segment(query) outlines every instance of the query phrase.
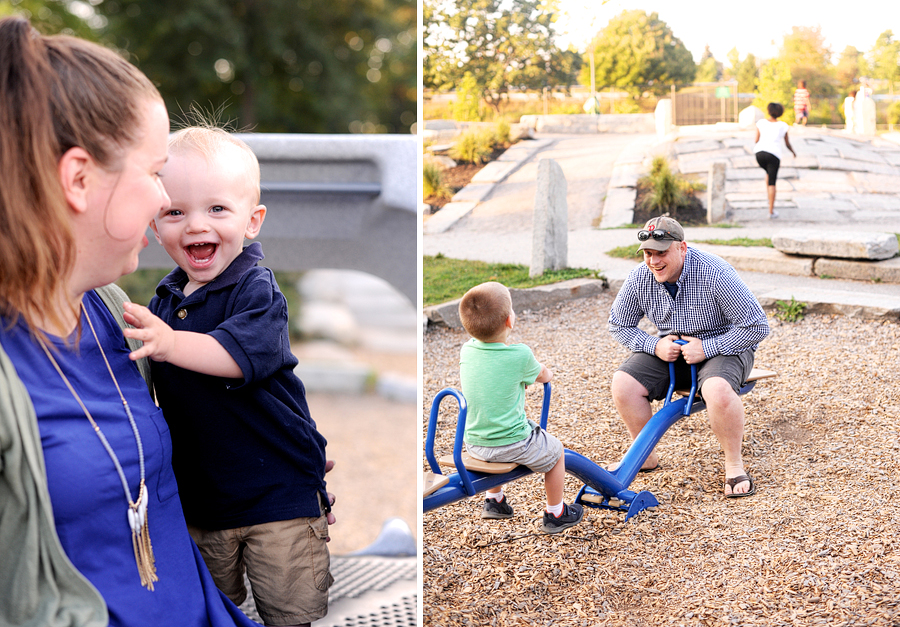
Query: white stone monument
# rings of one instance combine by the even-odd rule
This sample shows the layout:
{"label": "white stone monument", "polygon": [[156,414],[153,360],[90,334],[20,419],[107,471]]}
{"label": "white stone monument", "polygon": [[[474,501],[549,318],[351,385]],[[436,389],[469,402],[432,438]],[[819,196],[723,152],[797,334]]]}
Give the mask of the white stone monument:
{"label": "white stone monument", "polygon": [[725,217],[725,205],[726,162],[722,161],[718,161],[710,164],[709,168],[707,190],[707,222],[712,224],[724,221]]}
{"label": "white stone monument", "polygon": [[667,135],[672,129],[674,125],[672,103],[672,99],[662,99],[658,101],[655,111],[655,125],[657,136],[661,138]]}
{"label": "white stone monument", "polygon": [[870,97],[861,97],[858,95],[855,100],[854,113],[854,132],[861,135],[872,136],[876,136],[876,106],[874,100]]}
{"label": "white stone monument", "polygon": [[532,258],[529,276],[541,276],[545,270],[560,270],[567,267],[567,183],[562,169],[556,161],[551,159],[542,159],[538,161],[537,184],[533,218],[533,239]]}
{"label": "white stone monument", "polygon": [[738,122],[741,129],[749,129],[754,127],[757,121],[766,117],[766,115],[758,108],[752,105],[747,107],[739,112]]}

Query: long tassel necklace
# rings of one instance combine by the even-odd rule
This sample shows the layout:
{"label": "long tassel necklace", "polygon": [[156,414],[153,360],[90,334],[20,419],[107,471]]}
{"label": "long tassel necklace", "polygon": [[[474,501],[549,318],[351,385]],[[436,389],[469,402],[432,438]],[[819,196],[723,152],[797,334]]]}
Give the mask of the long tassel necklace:
{"label": "long tassel necklace", "polygon": [[131,493],[122,467],[112,447],[42,339],[40,344],[45,353],[88,419],[115,466],[123,486],[128,503],[127,518],[132,531],[132,541],[135,558],[142,585],[152,591],[154,589],[153,582],[158,581],[153,553],[149,535],[147,514],[148,494],[145,484],[145,471],[142,441],[133,415],[104,352],[87,311],[82,303],[81,307],[107,368],[121,399],[136,440],[139,456],[140,480],[138,496],[135,500],[131,500]]}

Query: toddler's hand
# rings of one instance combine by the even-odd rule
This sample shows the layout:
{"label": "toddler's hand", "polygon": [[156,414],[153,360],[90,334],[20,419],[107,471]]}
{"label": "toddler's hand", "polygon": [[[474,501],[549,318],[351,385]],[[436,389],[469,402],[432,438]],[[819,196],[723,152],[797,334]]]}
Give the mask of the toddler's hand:
{"label": "toddler's hand", "polygon": [[[326,515],[326,521],[329,526],[336,523],[336,519],[333,513],[330,510]],[[332,470],[335,464],[334,460],[327,460],[325,466],[325,472],[326,474]],[[334,493],[326,492],[327,497],[330,505],[334,505],[336,499]],[[326,538],[326,542],[330,541],[330,536]]]}
{"label": "toddler's hand", "polygon": [[143,346],[129,354],[130,359],[135,360],[147,357],[155,361],[167,361],[169,355],[172,351],[175,341],[175,332],[166,323],[156,316],[145,307],[134,303],[124,303],[124,321],[134,327],[134,329],[124,329],[125,338],[137,339],[143,342]]}

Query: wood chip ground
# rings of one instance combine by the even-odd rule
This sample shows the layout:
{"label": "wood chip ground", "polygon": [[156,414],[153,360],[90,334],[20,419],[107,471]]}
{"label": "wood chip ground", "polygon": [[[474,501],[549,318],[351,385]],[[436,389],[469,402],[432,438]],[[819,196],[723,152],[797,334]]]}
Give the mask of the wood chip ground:
{"label": "wood chip ground", "polygon": [[[897,462],[900,451],[900,325],[891,321],[865,321],[843,316],[809,316],[795,324],[781,323],[770,315],[771,332],[756,354],[756,366],[774,370],[781,376],[761,382],[744,400],[746,423],[743,450],[745,465],[756,481],[759,493],[747,499],[723,499],[722,454],[703,411],[683,419],[667,432],[658,446],[662,469],[638,476],[630,488],[651,490],[661,505],[624,522],[624,515],[587,507],[584,522],[560,534],[548,536],[537,529],[544,502],[542,477],[533,475],[505,487],[517,516],[499,521],[479,519],[483,495],[423,514],[423,624],[439,626],[759,625],[900,626],[900,515]],[[512,341],[530,344],[537,358],[555,372],[549,429],[568,447],[598,462],[620,459],[630,442],[610,399],[610,377],[627,352],[609,336],[605,324],[613,296],[606,294],[539,312],[520,312]],[[433,397],[445,386],[459,387],[458,356],[465,332],[430,328],[423,340],[423,433]],[[443,403],[436,449],[439,455],[451,451],[457,409],[449,396]],[[539,417],[540,389],[528,389],[528,416]],[[573,500],[581,484],[567,475],[566,501]]]}

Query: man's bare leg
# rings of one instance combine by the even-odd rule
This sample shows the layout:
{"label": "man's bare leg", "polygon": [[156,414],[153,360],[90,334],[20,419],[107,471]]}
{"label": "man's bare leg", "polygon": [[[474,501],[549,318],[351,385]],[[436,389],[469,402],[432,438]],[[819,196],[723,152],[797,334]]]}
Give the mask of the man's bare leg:
{"label": "man's bare leg", "polygon": [[[612,383],[612,393],[615,406],[627,429],[632,440],[635,439],[652,416],[651,404],[648,398],[649,393],[646,388],[629,374],[622,371],[616,371],[613,376]],[[641,469],[652,469],[658,465],[659,459],[655,451],[652,451],[643,464]],[[614,463],[608,470],[613,470],[619,466]]]}
{"label": "man's bare leg", "polygon": [[[744,411],[742,401],[725,379],[718,377],[713,377],[704,382],[702,392],[706,404],[711,427],[719,442],[725,456],[725,479],[737,477],[746,474],[743,467],[741,451],[744,422]],[[735,485],[733,489],[725,484],[725,494],[744,493],[750,490],[749,480]]]}

